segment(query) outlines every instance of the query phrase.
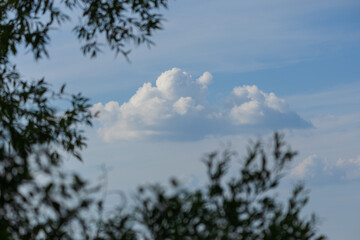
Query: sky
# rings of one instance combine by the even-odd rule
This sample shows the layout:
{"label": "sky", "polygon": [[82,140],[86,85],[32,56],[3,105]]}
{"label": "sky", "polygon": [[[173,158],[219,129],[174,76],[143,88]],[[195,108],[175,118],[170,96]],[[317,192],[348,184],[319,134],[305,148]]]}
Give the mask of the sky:
{"label": "sky", "polygon": [[140,184],[159,182],[165,183],[170,176],[177,176],[191,186],[201,185],[204,178],[204,168],[200,160],[204,154],[230,146],[244,156],[250,139],[270,139],[274,131],[278,130],[284,133],[286,142],[299,152],[285,180],[289,185],[302,180],[310,191],[310,202],[305,212],[316,212],[321,220],[319,229],[331,239],[357,239],[360,234],[359,216],[360,178],[360,2],[356,0],[275,0],[271,1],[249,0],[196,0],[170,1],[168,10],[164,11],[165,18],[164,29],[155,34],[153,40],[157,44],[150,48],[143,46],[133,48],[129,57],[131,62],[106,50],[95,59],[89,59],[81,55],[80,46],[71,30],[72,24],[67,24],[53,34],[49,49],[50,58],[34,62],[30,53],[16,57],[19,69],[26,77],[35,79],[44,76],[55,88],[66,82],[69,92],[81,92],[90,98],[93,111],[100,111],[100,117],[96,120],[94,128],[86,130],[90,145],[83,154],[85,163],[69,162],[66,167],[79,171],[96,182],[104,165],[108,171],[109,190],[133,191]]}

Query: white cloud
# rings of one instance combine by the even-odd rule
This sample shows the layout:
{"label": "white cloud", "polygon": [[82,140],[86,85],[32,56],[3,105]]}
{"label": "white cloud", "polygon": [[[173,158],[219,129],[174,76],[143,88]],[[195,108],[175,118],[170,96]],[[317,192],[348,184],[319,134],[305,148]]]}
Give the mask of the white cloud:
{"label": "white cloud", "polygon": [[237,104],[230,110],[230,117],[234,124],[238,125],[243,124],[257,124],[265,120],[267,116],[266,113],[269,112],[276,112],[285,114],[289,112],[289,108],[283,99],[278,98],[274,93],[267,94],[260,90],[254,85],[252,86],[235,87],[232,94],[233,100]]}
{"label": "white cloud", "polygon": [[259,102],[255,101],[250,101],[242,104],[238,106],[234,106],[231,110],[230,113],[230,117],[236,125],[247,124],[256,124],[258,123],[260,119],[264,117],[264,113],[261,109]]}
{"label": "white cloud", "polygon": [[207,72],[204,72],[203,75],[198,78],[196,82],[201,85],[203,89],[206,89],[208,85],[212,83],[212,81],[213,77],[212,77],[211,73]]}
{"label": "white cloud", "polygon": [[202,110],[204,107],[201,105],[197,105],[195,106],[193,99],[190,97],[180,97],[173,105],[175,112],[181,115],[185,115],[188,111],[192,109],[195,110]]}
{"label": "white cloud", "polygon": [[121,105],[117,102],[111,101],[105,104],[97,103],[92,107],[92,111],[100,111],[100,121],[102,125],[98,131],[103,138],[108,141],[116,139],[128,140],[133,139],[143,139],[151,136],[169,139],[200,139],[210,135],[235,135],[243,131],[249,130],[252,126],[259,129],[300,128],[310,126],[307,122],[302,119],[295,113],[291,111],[283,99],[278,98],[274,93],[265,93],[254,86],[247,86],[235,87],[227,100],[226,106],[211,105],[206,102],[207,86],[211,81],[212,77],[210,73],[206,72],[195,81],[191,75],[178,68],[174,68],[161,74],[156,81],[155,87],[149,82],[143,84],[129,100]]}
{"label": "white cloud", "polygon": [[302,179],[306,179],[311,181],[315,183],[326,183],[328,184],[332,182],[338,183],[345,180],[349,180],[360,179],[360,154],[358,157],[345,159],[346,158],[340,158],[335,161],[313,154],[307,157],[295,166],[291,171],[290,175],[295,178]]}

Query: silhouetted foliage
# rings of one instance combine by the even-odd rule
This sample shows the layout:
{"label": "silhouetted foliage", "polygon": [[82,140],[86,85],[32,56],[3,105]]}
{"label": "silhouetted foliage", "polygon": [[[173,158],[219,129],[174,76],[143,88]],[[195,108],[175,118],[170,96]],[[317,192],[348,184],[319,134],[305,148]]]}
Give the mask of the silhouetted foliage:
{"label": "silhouetted foliage", "polygon": [[[80,151],[85,145],[85,140],[79,125],[91,125],[91,115],[87,110],[89,106],[87,99],[80,95],[64,95],[63,88],[57,93],[49,90],[48,85],[42,80],[34,82],[27,82],[20,79],[16,69],[4,64],[0,68],[0,109],[1,113],[0,122],[0,239],[34,239],[38,238],[49,239],[59,238],[64,239],[70,238],[71,234],[67,229],[72,221],[81,219],[79,213],[81,208],[85,208],[91,203],[84,181],[78,175],[62,172],[60,167],[62,162],[62,152],[81,160]],[[71,103],[71,107],[63,112],[57,111],[52,105],[53,101],[59,98],[66,99]]]}
{"label": "silhouetted foliage", "polygon": [[[239,172],[228,177],[229,162],[233,155],[226,150],[220,157],[218,153],[211,153],[205,161],[208,171],[208,181],[205,188],[193,189],[182,185],[176,180],[172,180],[170,189],[155,185],[139,188],[135,203],[126,209],[120,208],[108,215],[103,216],[104,209],[102,201],[97,201],[92,194],[98,188],[92,188],[77,174],[64,171],[61,167],[65,157],[81,159],[81,151],[86,145],[82,128],[91,125],[92,115],[89,111],[88,99],[79,94],[66,94],[64,85],[58,92],[52,91],[44,79],[36,81],[28,81],[22,78],[15,65],[9,61],[9,57],[18,53],[19,47],[24,46],[33,53],[36,60],[48,55],[47,46],[50,40],[49,32],[70,19],[68,13],[80,14],[80,21],[73,29],[77,38],[81,40],[83,53],[94,57],[102,49],[102,38],[110,49],[125,56],[130,53],[125,44],[152,44],[151,37],[154,31],[160,29],[163,18],[159,10],[167,7],[167,0],[32,0],[9,0],[0,2],[0,225],[0,239],[157,239],[324,239],[316,235],[315,218],[305,219],[299,214],[308,200],[301,186],[296,186],[287,204],[283,205],[272,193],[278,185],[285,166],[295,155],[291,150],[284,151],[282,139],[275,134],[273,158],[269,159],[261,143],[255,144],[249,151],[249,155],[241,164]],[[100,213],[96,219],[91,217],[91,206],[97,206]],[[56,107],[59,101],[68,108],[60,110]]]}
{"label": "silhouetted foliage", "polygon": [[316,234],[316,220],[314,215],[308,218],[301,216],[301,212],[308,199],[302,185],[296,185],[286,205],[276,198],[275,192],[284,173],[285,166],[292,160],[296,153],[289,149],[285,150],[284,142],[279,135],[275,134],[272,154],[266,153],[264,146],[259,142],[250,147],[246,158],[241,161],[238,172],[228,174],[230,160],[235,156],[231,151],[224,151],[222,155],[216,152],[209,154],[204,161],[207,168],[207,181],[205,187],[192,189],[181,184],[175,179],[171,180],[169,189],[159,185],[153,185],[139,188],[135,205],[132,211],[125,212],[120,210],[115,216],[105,220],[99,239],[184,239],[194,240],[199,239],[249,240],[257,239],[282,240],[287,239],[310,240],[320,240],[326,237]]}
{"label": "silhouetted foliage", "polygon": [[100,51],[103,44],[100,39],[104,39],[108,46],[117,53],[121,53],[127,55],[129,52],[125,45],[131,41],[136,45],[145,43],[150,45],[153,44],[150,38],[155,30],[161,29],[163,20],[162,14],[158,13],[161,8],[166,8],[168,0],[62,0],[58,1],[54,0],[35,0],[31,1],[21,0],[9,0],[0,2],[0,55],[2,59],[7,57],[9,53],[16,54],[18,50],[19,45],[23,44],[33,52],[36,59],[48,54],[47,49],[47,45],[50,41],[49,32],[70,19],[68,12],[80,13],[79,22],[73,30],[76,35],[83,43],[82,49],[84,54],[90,54],[93,58]]}
{"label": "silhouetted foliage", "polygon": [[[51,90],[45,80],[29,81],[22,79],[14,64],[9,61],[11,55],[17,55],[19,47],[24,47],[34,54],[36,60],[48,55],[47,47],[50,40],[50,31],[55,29],[65,22],[70,20],[69,14],[80,14],[78,23],[73,30],[76,36],[83,44],[82,49],[84,54],[90,54],[93,58],[102,48],[101,38],[113,50],[126,56],[129,52],[125,44],[131,41],[136,45],[143,44],[152,44],[150,37],[155,30],[160,29],[163,19],[158,10],[167,6],[167,0],[114,0],[110,1],[98,0],[9,0],[0,2],[0,174],[0,239],[73,239],[79,237],[89,239],[92,233],[91,223],[87,211],[94,200],[90,193],[96,190],[89,188],[85,181],[76,174],[64,172],[61,167],[64,157],[81,159],[80,151],[86,146],[82,128],[91,124],[92,115],[88,112],[89,106],[88,99],[79,94],[66,94],[63,86],[58,93]],[[60,101],[62,105],[67,105],[67,109],[60,111],[57,107]]]}

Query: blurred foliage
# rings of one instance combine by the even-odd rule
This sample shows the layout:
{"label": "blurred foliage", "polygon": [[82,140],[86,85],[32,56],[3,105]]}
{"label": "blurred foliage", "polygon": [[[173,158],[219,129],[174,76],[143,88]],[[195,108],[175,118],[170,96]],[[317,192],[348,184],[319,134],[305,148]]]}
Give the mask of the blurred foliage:
{"label": "blurred foliage", "polygon": [[152,185],[139,188],[136,198],[136,202],[131,211],[119,210],[117,214],[105,220],[97,240],[116,239],[143,239],[150,240],[161,239],[204,240],[208,239],[239,240],[252,240],[256,239],[277,240],[295,239],[300,240],[320,240],[326,237],[317,234],[315,214],[305,218],[301,211],[309,199],[302,185],[295,186],[286,204],[281,202],[276,195],[279,182],[283,176],[285,168],[297,153],[285,148],[281,135],[275,134],[272,153],[267,153],[263,144],[259,142],[249,148],[247,157],[240,162],[240,169],[235,173],[230,171],[230,161],[235,155],[230,151],[225,151],[221,154],[215,152],[208,155],[204,161],[207,168],[207,177],[206,186],[192,189],[183,185],[176,179],[171,179],[169,188],[159,185]]}
{"label": "blurred foliage", "polygon": [[[89,105],[88,100],[79,94],[75,95],[64,94],[64,87],[58,92],[51,91],[44,80],[30,82],[21,80],[16,68],[4,63],[0,68],[0,110],[1,114],[0,121],[0,239],[71,239],[71,233],[68,228],[73,221],[81,222],[80,210],[87,207],[92,201],[89,194],[92,190],[87,187],[84,181],[77,175],[64,172],[60,169],[64,153],[81,160],[80,150],[87,145],[81,129],[81,125],[91,125],[92,116],[88,111]],[[58,111],[52,106],[53,102],[60,99],[68,101],[71,106],[65,111]]]}
{"label": "blurred foliage", "polygon": [[[325,237],[316,235],[316,217],[305,218],[300,214],[308,199],[302,186],[296,186],[287,204],[281,203],[273,194],[279,183],[285,166],[296,154],[289,150],[284,151],[282,138],[275,134],[272,158],[265,152],[263,144],[259,143],[250,148],[248,157],[242,162],[238,173],[228,175],[229,163],[234,154],[226,150],[223,155],[212,153],[204,161],[207,167],[208,179],[206,187],[197,189],[187,188],[174,179],[169,189],[156,185],[140,188],[134,204],[105,214],[102,200],[97,201],[93,194],[99,189],[91,186],[76,173],[70,173],[61,167],[65,157],[81,160],[81,151],[86,145],[83,128],[91,125],[93,116],[90,112],[88,99],[79,94],[69,94],[65,92],[65,85],[58,91],[53,91],[44,79],[29,81],[23,78],[9,59],[24,47],[31,52],[36,60],[48,55],[47,47],[50,41],[50,32],[71,19],[69,13],[80,14],[78,23],[73,30],[76,36],[82,43],[83,54],[95,57],[105,44],[115,52],[128,56],[128,43],[152,45],[151,37],[154,31],[160,29],[164,20],[159,11],[167,6],[167,0],[9,0],[0,2],[0,224],[0,239],[157,239],[313,239],[319,240]],[[93,218],[91,213],[97,205],[99,214]],[[59,102],[67,109],[58,110]]]}
{"label": "blurred foliage", "polygon": [[[36,60],[48,55],[47,47],[50,41],[50,32],[70,20],[70,15],[80,14],[78,23],[73,30],[76,36],[83,44],[82,49],[84,54],[94,57],[106,43],[113,51],[127,55],[130,51],[124,47],[131,41],[136,45],[143,44],[152,44],[150,37],[155,30],[161,29],[162,17],[158,10],[167,6],[167,0],[30,0],[9,0],[0,2],[0,175],[0,239],[91,239],[92,230],[88,210],[95,200],[91,194],[98,189],[89,187],[85,180],[76,174],[64,171],[61,166],[65,158],[75,158],[81,160],[81,150],[86,146],[83,128],[90,125],[93,116],[89,111],[89,100],[80,94],[69,94],[65,92],[65,85],[57,92],[52,90],[45,80],[29,81],[24,79],[10,60],[12,56],[16,56],[19,50],[24,48],[34,55]],[[59,110],[56,106],[66,106],[66,109]]]}

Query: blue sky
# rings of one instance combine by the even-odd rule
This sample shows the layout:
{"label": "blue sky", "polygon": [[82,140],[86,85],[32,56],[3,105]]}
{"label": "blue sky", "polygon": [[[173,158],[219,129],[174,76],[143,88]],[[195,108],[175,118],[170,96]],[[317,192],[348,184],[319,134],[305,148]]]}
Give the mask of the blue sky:
{"label": "blue sky", "polygon": [[199,184],[204,176],[204,169],[199,160],[204,153],[218,149],[230,142],[235,149],[244,154],[248,139],[269,138],[274,130],[281,129],[286,135],[286,139],[299,154],[289,172],[288,182],[305,181],[311,193],[308,211],[316,211],[321,219],[320,229],[332,239],[357,239],[359,235],[360,165],[360,2],[356,0],[293,0],[255,1],[184,0],[171,2],[168,11],[164,12],[167,21],[164,25],[164,30],[157,33],[153,39],[156,44],[150,50],[144,46],[133,49],[130,64],[120,56],[116,57],[107,50],[96,59],[90,60],[82,56],[77,42],[71,31],[71,23],[53,33],[50,49],[50,58],[34,63],[30,54],[16,58],[19,68],[26,76],[33,78],[45,76],[55,87],[65,82],[70,92],[80,91],[90,97],[95,109],[102,113],[94,128],[88,130],[89,148],[84,152],[85,164],[69,163],[69,168],[76,168],[94,180],[100,174],[99,166],[104,163],[109,169],[109,188],[132,190],[138,185],[149,182],[166,182],[169,176],[176,175],[193,185]]}

